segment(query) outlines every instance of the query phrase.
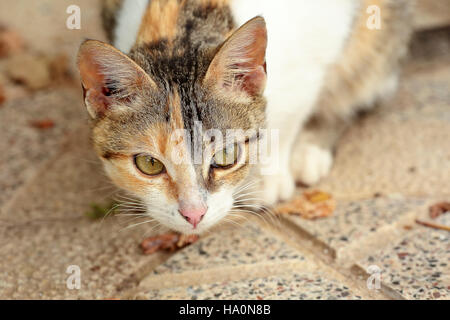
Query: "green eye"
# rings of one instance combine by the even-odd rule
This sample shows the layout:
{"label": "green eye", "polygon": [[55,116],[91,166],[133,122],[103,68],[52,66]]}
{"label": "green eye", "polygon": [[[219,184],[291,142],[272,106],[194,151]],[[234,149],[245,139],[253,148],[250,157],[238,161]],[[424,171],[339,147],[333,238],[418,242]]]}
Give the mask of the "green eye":
{"label": "green eye", "polygon": [[232,146],[225,148],[214,155],[213,160],[212,166],[215,168],[228,168],[232,166],[237,163],[238,158],[239,154],[239,146],[236,144]]}
{"label": "green eye", "polygon": [[143,173],[147,175],[154,176],[159,174],[163,172],[165,168],[163,164],[158,160],[150,156],[144,155],[137,155],[139,156],[135,156],[135,163],[137,168]]}

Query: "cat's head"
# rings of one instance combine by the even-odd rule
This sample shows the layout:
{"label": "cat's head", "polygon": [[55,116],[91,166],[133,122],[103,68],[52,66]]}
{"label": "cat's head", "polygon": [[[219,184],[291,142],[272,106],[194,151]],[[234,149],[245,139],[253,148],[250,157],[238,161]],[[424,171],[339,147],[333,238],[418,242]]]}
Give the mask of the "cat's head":
{"label": "cat's head", "polygon": [[93,137],[95,148],[103,162],[107,173],[115,184],[142,200],[150,216],[169,228],[188,234],[202,233],[226,216],[233,207],[236,194],[248,177],[251,167],[248,160],[251,146],[259,140],[258,131],[265,123],[265,101],[263,94],[266,79],[265,56],[267,37],[264,19],[257,16],[232,34],[223,44],[209,50],[167,51],[164,43],[154,46],[136,46],[128,56],[109,45],[98,41],[89,40],[83,43],[79,52],[78,61],[87,109],[93,120]]}

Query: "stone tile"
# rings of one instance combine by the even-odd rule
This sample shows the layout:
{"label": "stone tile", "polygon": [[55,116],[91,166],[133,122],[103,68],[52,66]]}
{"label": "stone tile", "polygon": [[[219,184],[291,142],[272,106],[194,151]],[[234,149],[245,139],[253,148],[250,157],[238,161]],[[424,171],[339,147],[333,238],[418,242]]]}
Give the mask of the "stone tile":
{"label": "stone tile", "polygon": [[211,235],[201,239],[193,245],[177,253],[162,265],[156,268],[152,273],[157,274],[180,273],[184,272],[205,270],[217,267],[227,267],[258,264],[264,262],[280,262],[289,260],[302,261],[307,260],[304,256],[278,237],[264,230],[255,223],[248,223],[240,227],[234,227],[216,231]]}
{"label": "stone tile", "polygon": [[[370,197],[377,193],[388,194],[401,194],[413,196],[442,195],[448,194],[450,187],[450,160],[450,149],[444,147],[450,139],[449,122],[444,121],[448,114],[443,114],[441,119],[426,118],[422,119],[402,119],[396,116],[389,119],[373,119],[352,129],[339,146],[332,173],[317,187],[329,191],[337,197],[346,198],[357,198]],[[412,137],[411,132],[419,133]]]}
{"label": "stone tile", "polygon": [[[116,295],[136,285],[142,276],[166,259],[166,254],[157,254],[150,256],[143,256],[139,248],[139,243],[148,233],[150,226],[141,226],[127,230],[123,228],[128,225],[127,221],[111,217],[101,221],[94,221],[85,216],[91,202],[102,202],[109,192],[105,191],[105,179],[99,166],[92,161],[93,157],[89,148],[86,135],[77,135],[68,147],[68,151],[54,157],[52,162],[38,174],[0,215],[0,298],[13,299],[41,299],[68,298],[72,299],[105,298]],[[81,290],[67,290],[66,285],[67,275],[66,270],[69,265],[78,265],[81,269]]]}
{"label": "stone tile", "polygon": [[[0,298],[5,299],[94,299],[115,297],[125,290],[129,289],[138,283],[141,271],[161,262],[164,255],[143,256],[137,245],[145,233],[145,228],[138,228],[128,232],[119,232],[122,228],[111,220],[102,223],[80,218],[70,220],[35,223],[19,226],[1,227],[0,268]],[[70,274],[66,273],[67,268],[72,265],[79,266],[81,271],[81,290],[69,290],[65,284]]]}
{"label": "stone tile", "polygon": [[[397,292],[407,299],[450,299],[450,233],[447,231],[440,231],[420,226],[418,226],[403,238],[392,245],[376,252],[360,262],[359,266],[365,270],[371,265],[375,265],[381,268],[382,280],[384,284]],[[438,220],[439,223],[450,225],[450,213]]]}
{"label": "stone tile", "polygon": [[[175,254],[143,279],[130,298],[154,299],[176,298],[191,299],[195,295],[199,299],[213,298],[213,295],[223,292],[222,298],[247,299],[256,299],[257,294],[264,294],[266,299],[285,298],[300,299],[317,297],[321,293],[323,298],[339,298],[332,291],[334,287],[341,288],[348,286],[348,280],[310,253],[293,247],[270,230],[257,225],[248,223],[241,228],[218,230],[211,235],[200,239],[197,243]],[[283,296],[277,296],[274,291],[269,294],[276,278],[281,283],[278,287],[286,285],[292,281],[298,283],[286,289]],[[263,291],[253,290],[249,291],[249,287],[259,287]],[[294,291],[302,286],[305,290]],[[323,290],[318,289],[321,283]],[[309,289],[311,295],[306,295]]]}
{"label": "stone tile", "polygon": [[[89,131],[87,127],[80,127],[80,132],[66,139],[64,149],[59,148],[60,153],[50,158],[44,167],[38,168],[34,178],[28,181],[29,186],[23,187],[20,193],[16,195],[19,199],[15,199],[7,206],[0,207],[0,218],[4,222],[18,224],[36,220],[69,219],[84,217],[84,212],[88,210],[90,203],[96,201],[101,203],[109,199],[117,190],[109,181],[103,172],[100,162],[96,157],[89,141]],[[78,210],[69,210],[76,205]],[[27,200],[20,201],[20,197]],[[51,155],[57,152],[53,151]]]}
{"label": "stone tile", "polygon": [[[69,134],[75,132],[83,124],[88,122],[82,106],[81,94],[79,90],[64,88],[57,91],[51,91],[41,92],[29,98],[7,102],[0,110],[0,147],[3,151],[0,155],[0,197],[0,207],[37,171],[44,162],[54,156],[59,150]],[[55,121],[55,126],[49,129],[41,130],[31,127],[30,121],[49,119]]]}
{"label": "stone tile", "polygon": [[361,299],[361,295],[344,284],[334,279],[330,279],[329,274],[323,273],[309,273],[298,272],[287,275],[273,276],[240,281],[219,282],[210,284],[205,284],[197,286],[179,287],[160,290],[153,290],[137,295],[137,299],[152,299],[165,300],[175,299],[198,300],[220,299],[223,300],[231,299],[244,300],[271,300],[275,299],[290,300],[348,300]]}
{"label": "stone tile", "polygon": [[[395,238],[403,230],[395,223],[406,217],[411,221],[416,212],[420,211],[424,206],[426,202],[421,199],[398,197],[400,198],[377,198],[349,201],[339,200],[334,215],[325,219],[313,221],[291,216],[286,218],[312,237],[328,246],[334,253],[338,259],[349,260],[352,254],[364,254],[365,249],[369,247],[374,243],[379,246],[383,241],[390,241],[391,236]],[[379,237],[382,233],[383,237]]]}

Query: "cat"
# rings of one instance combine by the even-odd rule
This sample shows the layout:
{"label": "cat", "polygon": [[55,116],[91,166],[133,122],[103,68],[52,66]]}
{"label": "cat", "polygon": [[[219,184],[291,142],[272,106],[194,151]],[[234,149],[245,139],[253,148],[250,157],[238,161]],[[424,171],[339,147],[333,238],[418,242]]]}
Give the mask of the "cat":
{"label": "cat", "polygon": [[[94,147],[114,183],[142,201],[151,216],[161,224],[184,234],[201,234],[254,198],[270,205],[288,199],[293,195],[297,181],[311,186],[327,175],[332,166],[334,148],[339,137],[359,111],[368,109],[395,91],[401,59],[405,56],[411,31],[410,20],[412,2],[407,0],[139,0],[104,0],[102,13],[105,30],[112,45],[94,40],[86,40],[79,49],[78,62],[86,107],[92,119]],[[271,144],[266,161],[258,166],[250,163],[253,148],[269,141],[274,131],[277,143]],[[231,129],[239,129],[253,134],[233,137],[232,144],[213,136],[196,140],[195,136],[213,130],[226,135]],[[369,6],[378,9],[380,20],[376,29],[367,25]],[[259,195],[249,191],[259,180],[262,189]],[[193,161],[197,148],[202,152],[201,161]],[[174,155],[183,161],[174,161]]]}

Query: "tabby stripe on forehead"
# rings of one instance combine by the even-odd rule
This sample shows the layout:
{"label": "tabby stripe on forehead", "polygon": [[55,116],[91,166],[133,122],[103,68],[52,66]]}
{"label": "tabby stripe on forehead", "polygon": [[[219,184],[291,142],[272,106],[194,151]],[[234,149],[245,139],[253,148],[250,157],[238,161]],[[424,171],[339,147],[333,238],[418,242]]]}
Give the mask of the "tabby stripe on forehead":
{"label": "tabby stripe on forehead", "polygon": [[177,87],[175,86],[173,89],[172,93],[169,95],[168,100],[168,104],[170,112],[170,122],[173,129],[183,129],[184,125],[182,113],[181,100]]}
{"label": "tabby stripe on forehead", "polygon": [[[174,148],[177,144],[181,142],[180,140],[174,141],[170,140],[172,139],[171,134],[173,134],[176,130],[185,128],[184,126],[181,108],[181,102],[179,94],[176,86],[169,95],[167,99],[167,103],[165,109],[164,109],[167,126],[160,126],[161,129],[157,135],[158,146],[161,153],[166,156],[170,156],[166,152]],[[170,144],[175,143],[175,146]]]}
{"label": "tabby stripe on forehead", "polygon": [[171,45],[177,34],[177,23],[180,12],[186,1],[187,0],[150,0],[148,6],[144,15],[137,39],[137,45],[140,45],[148,43],[158,42],[165,39]]}

